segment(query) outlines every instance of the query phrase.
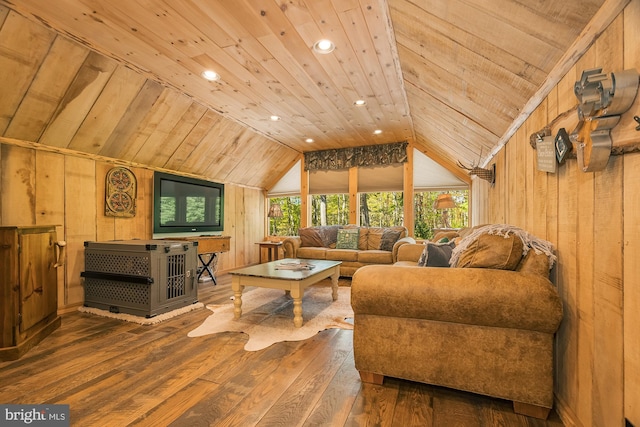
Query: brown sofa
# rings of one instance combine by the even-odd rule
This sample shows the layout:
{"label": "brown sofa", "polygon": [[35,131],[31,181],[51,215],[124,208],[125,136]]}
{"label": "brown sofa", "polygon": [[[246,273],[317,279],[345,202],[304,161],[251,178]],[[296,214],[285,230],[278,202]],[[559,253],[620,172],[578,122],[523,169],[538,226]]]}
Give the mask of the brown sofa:
{"label": "brown sofa", "polygon": [[513,401],[515,412],[545,419],[553,403],[553,348],[554,336],[562,317],[561,301],[556,289],[548,279],[550,257],[532,250],[523,255],[523,245],[506,250],[512,269],[484,268],[473,267],[478,263],[487,263],[487,252],[495,252],[485,244],[504,237],[491,235],[484,243],[477,241],[458,257],[459,262],[466,263],[472,257],[471,267],[442,268],[416,266],[425,244],[407,244],[400,247],[395,265],[365,266],[353,275],[351,302],[354,312],[354,348],[355,364],[364,382],[382,383],[384,375],[458,389]]}
{"label": "brown sofa", "polygon": [[[414,239],[407,236],[407,229],[401,226],[384,228],[380,227],[364,227],[353,225],[343,226],[321,226],[300,228],[298,236],[290,236],[283,241],[284,254],[286,258],[333,260],[342,261],[340,268],[341,276],[351,277],[357,269],[367,265],[376,265],[381,264],[392,265],[397,259],[397,253],[400,246],[409,243],[415,243]],[[347,228],[352,230],[357,229],[359,234],[357,249],[336,249],[338,230]]]}

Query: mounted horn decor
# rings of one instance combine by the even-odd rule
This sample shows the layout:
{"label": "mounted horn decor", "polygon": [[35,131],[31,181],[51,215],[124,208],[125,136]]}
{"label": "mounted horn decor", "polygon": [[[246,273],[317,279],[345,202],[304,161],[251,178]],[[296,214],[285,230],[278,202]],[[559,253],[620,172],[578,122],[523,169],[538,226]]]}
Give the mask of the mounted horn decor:
{"label": "mounted horn decor", "polygon": [[581,79],[574,84],[574,91],[579,103],[577,111],[579,122],[575,130],[571,133],[570,138],[577,146],[577,153],[578,165],[582,171],[587,172],[599,171],[605,168],[611,154],[612,142],[610,134],[611,129],[617,125],[620,119],[620,115],[629,109],[633,103],[637,93],[639,80],[637,71],[633,69],[607,75],[602,73],[602,68],[584,70]]}
{"label": "mounted horn decor", "polygon": [[470,176],[476,176],[481,179],[485,180],[489,182],[493,185],[495,182],[495,162],[492,166],[491,169],[487,169],[481,168],[477,166],[469,167],[464,166],[459,160],[456,165],[461,168],[467,170]]}

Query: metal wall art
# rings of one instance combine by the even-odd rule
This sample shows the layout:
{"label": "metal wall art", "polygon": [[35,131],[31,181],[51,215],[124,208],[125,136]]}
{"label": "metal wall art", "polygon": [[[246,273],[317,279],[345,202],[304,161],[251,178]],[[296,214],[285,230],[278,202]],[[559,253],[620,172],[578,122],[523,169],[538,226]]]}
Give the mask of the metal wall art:
{"label": "metal wall art", "polygon": [[577,111],[579,120],[577,127],[570,135],[570,140],[576,143],[578,164],[579,168],[585,172],[599,171],[605,168],[611,155],[612,143],[610,132],[618,123],[621,115],[631,107],[637,94],[639,79],[638,72],[634,69],[608,74],[602,73],[602,68],[584,70],[581,79],[574,84],[574,91],[579,103]]}
{"label": "metal wall art", "polygon": [[136,213],[137,179],[131,170],[123,167],[114,167],[107,172],[105,186],[105,215],[116,217],[134,217]]}

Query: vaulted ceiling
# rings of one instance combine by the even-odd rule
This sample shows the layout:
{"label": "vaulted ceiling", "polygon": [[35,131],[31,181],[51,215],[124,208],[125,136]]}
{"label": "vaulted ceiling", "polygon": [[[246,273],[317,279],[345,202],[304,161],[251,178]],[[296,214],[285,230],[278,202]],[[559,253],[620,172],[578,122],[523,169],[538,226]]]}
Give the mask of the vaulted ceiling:
{"label": "vaulted ceiling", "polygon": [[[533,103],[570,60],[572,50],[605,0],[97,0],[0,0],[0,118],[0,136],[39,143],[266,189],[306,151],[407,141],[453,172],[457,160],[470,164],[488,157],[523,120]],[[311,47],[322,38],[333,40],[336,50],[327,54],[318,53]],[[217,72],[221,79],[209,82],[201,76],[206,68]],[[354,105],[356,99],[367,102],[362,106]]]}

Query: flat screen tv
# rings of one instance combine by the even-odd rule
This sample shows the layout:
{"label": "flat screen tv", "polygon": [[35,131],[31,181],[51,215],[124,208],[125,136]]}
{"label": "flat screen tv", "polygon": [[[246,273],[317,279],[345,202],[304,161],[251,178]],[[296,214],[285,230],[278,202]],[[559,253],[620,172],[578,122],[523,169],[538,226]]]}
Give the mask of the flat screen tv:
{"label": "flat screen tv", "polygon": [[154,172],[153,199],[154,203],[153,228],[154,237],[190,236],[223,231],[224,225],[224,184],[193,178],[181,176],[160,172]]}

